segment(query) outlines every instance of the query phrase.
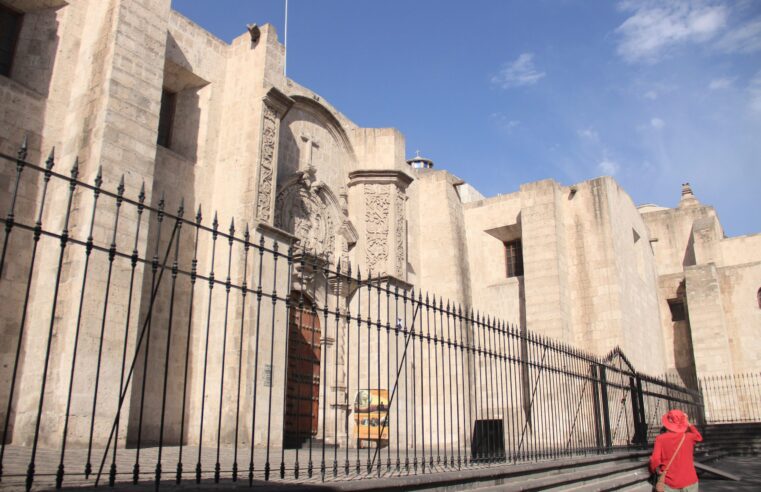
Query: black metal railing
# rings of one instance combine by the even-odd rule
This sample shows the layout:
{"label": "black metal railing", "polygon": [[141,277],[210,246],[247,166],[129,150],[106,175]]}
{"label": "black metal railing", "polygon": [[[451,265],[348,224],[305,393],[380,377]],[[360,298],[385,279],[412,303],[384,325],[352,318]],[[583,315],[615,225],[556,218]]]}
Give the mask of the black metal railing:
{"label": "black metal railing", "polygon": [[360,270],[347,261],[297,249],[290,236],[267,226],[222,227],[216,214],[209,223],[198,206],[189,218],[182,200],[174,210],[144,187],[132,198],[122,177],[114,191],[109,191],[99,170],[89,183],[80,179],[76,161],[67,175],[57,172],[53,152],[42,167],[27,162],[25,145],[16,158],[0,155],[5,230],[0,261],[0,310],[5,348],[0,375],[2,438],[0,479],[32,486],[134,482],[247,480],[249,484],[270,480],[360,478],[434,472],[641,447],[652,441],[662,413],[677,406],[699,422],[702,411],[699,393],[636,372],[619,350],[603,359],[415,288],[393,277]]}
{"label": "black metal railing", "polygon": [[705,418],[707,423],[740,423],[761,422],[761,373],[744,373],[740,374],[717,375],[699,378],[699,383],[705,406]]}

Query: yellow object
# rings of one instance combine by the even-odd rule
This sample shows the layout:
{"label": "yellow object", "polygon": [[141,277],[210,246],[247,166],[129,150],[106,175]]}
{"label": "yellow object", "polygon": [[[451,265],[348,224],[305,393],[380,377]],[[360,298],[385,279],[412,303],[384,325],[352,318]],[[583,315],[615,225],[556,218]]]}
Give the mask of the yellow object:
{"label": "yellow object", "polygon": [[389,428],[388,415],[388,390],[384,389],[363,389],[358,391],[354,404],[355,435],[359,448],[362,441],[376,441],[378,446],[388,443]]}

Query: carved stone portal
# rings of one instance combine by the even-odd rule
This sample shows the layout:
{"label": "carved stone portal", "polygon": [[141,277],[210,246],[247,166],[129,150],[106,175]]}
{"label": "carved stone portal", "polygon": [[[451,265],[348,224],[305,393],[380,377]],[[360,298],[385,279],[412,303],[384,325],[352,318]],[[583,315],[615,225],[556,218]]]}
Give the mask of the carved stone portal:
{"label": "carved stone portal", "polygon": [[278,194],[276,201],[276,207],[275,226],[292,234],[299,239],[299,247],[305,251],[313,254],[322,255],[328,254],[333,256],[336,251],[336,210],[328,195],[329,193],[321,183],[315,182],[313,174],[308,172],[299,172],[297,180],[286,186]]}

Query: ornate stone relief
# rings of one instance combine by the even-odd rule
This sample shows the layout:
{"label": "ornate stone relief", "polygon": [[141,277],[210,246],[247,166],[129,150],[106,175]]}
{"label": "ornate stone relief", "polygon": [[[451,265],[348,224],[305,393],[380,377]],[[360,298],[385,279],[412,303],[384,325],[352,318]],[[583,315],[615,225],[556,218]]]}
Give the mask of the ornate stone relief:
{"label": "ornate stone relief", "polygon": [[305,251],[319,255],[330,254],[332,258],[336,250],[336,219],[333,205],[328,201],[327,194],[322,183],[314,181],[314,169],[310,168],[306,171],[299,172],[297,180],[284,188],[277,196],[276,205],[275,226],[292,234],[299,239],[299,247]]}
{"label": "ornate stone relief", "polygon": [[364,189],[365,201],[365,216],[367,239],[367,249],[366,253],[368,269],[376,274],[385,275],[388,257],[388,240],[390,203],[391,199],[387,186],[376,184],[367,184]]}
{"label": "ornate stone relief", "polygon": [[259,192],[257,202],[257,218],[262,221],[269,222],[271,217],[271,201],[273,190],[273,179],[274,157],[275,147],[277,143],[278,123],[279,123],[277,115],[266,103],[264,106],[260,168],[258,188]]}
{"label": "ornate stone relief", "polygon": [[405,192],[399,188],[396,188],[395,203],[395,237],[396,259],[396,273],[399,278],[405,278],[406,266],[406,236],[405,203],[406,199]]}

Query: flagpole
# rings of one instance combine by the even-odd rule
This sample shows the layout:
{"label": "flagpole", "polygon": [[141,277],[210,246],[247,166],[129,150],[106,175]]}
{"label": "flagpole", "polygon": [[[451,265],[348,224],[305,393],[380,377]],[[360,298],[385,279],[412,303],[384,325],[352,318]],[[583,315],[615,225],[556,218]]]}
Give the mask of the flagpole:
{"label": "flagpole", "polygon": [[285,0],[285,11],[284,34],[284,76],[286,75],[287,59],[287,51],[288,21],[288,0]]}

